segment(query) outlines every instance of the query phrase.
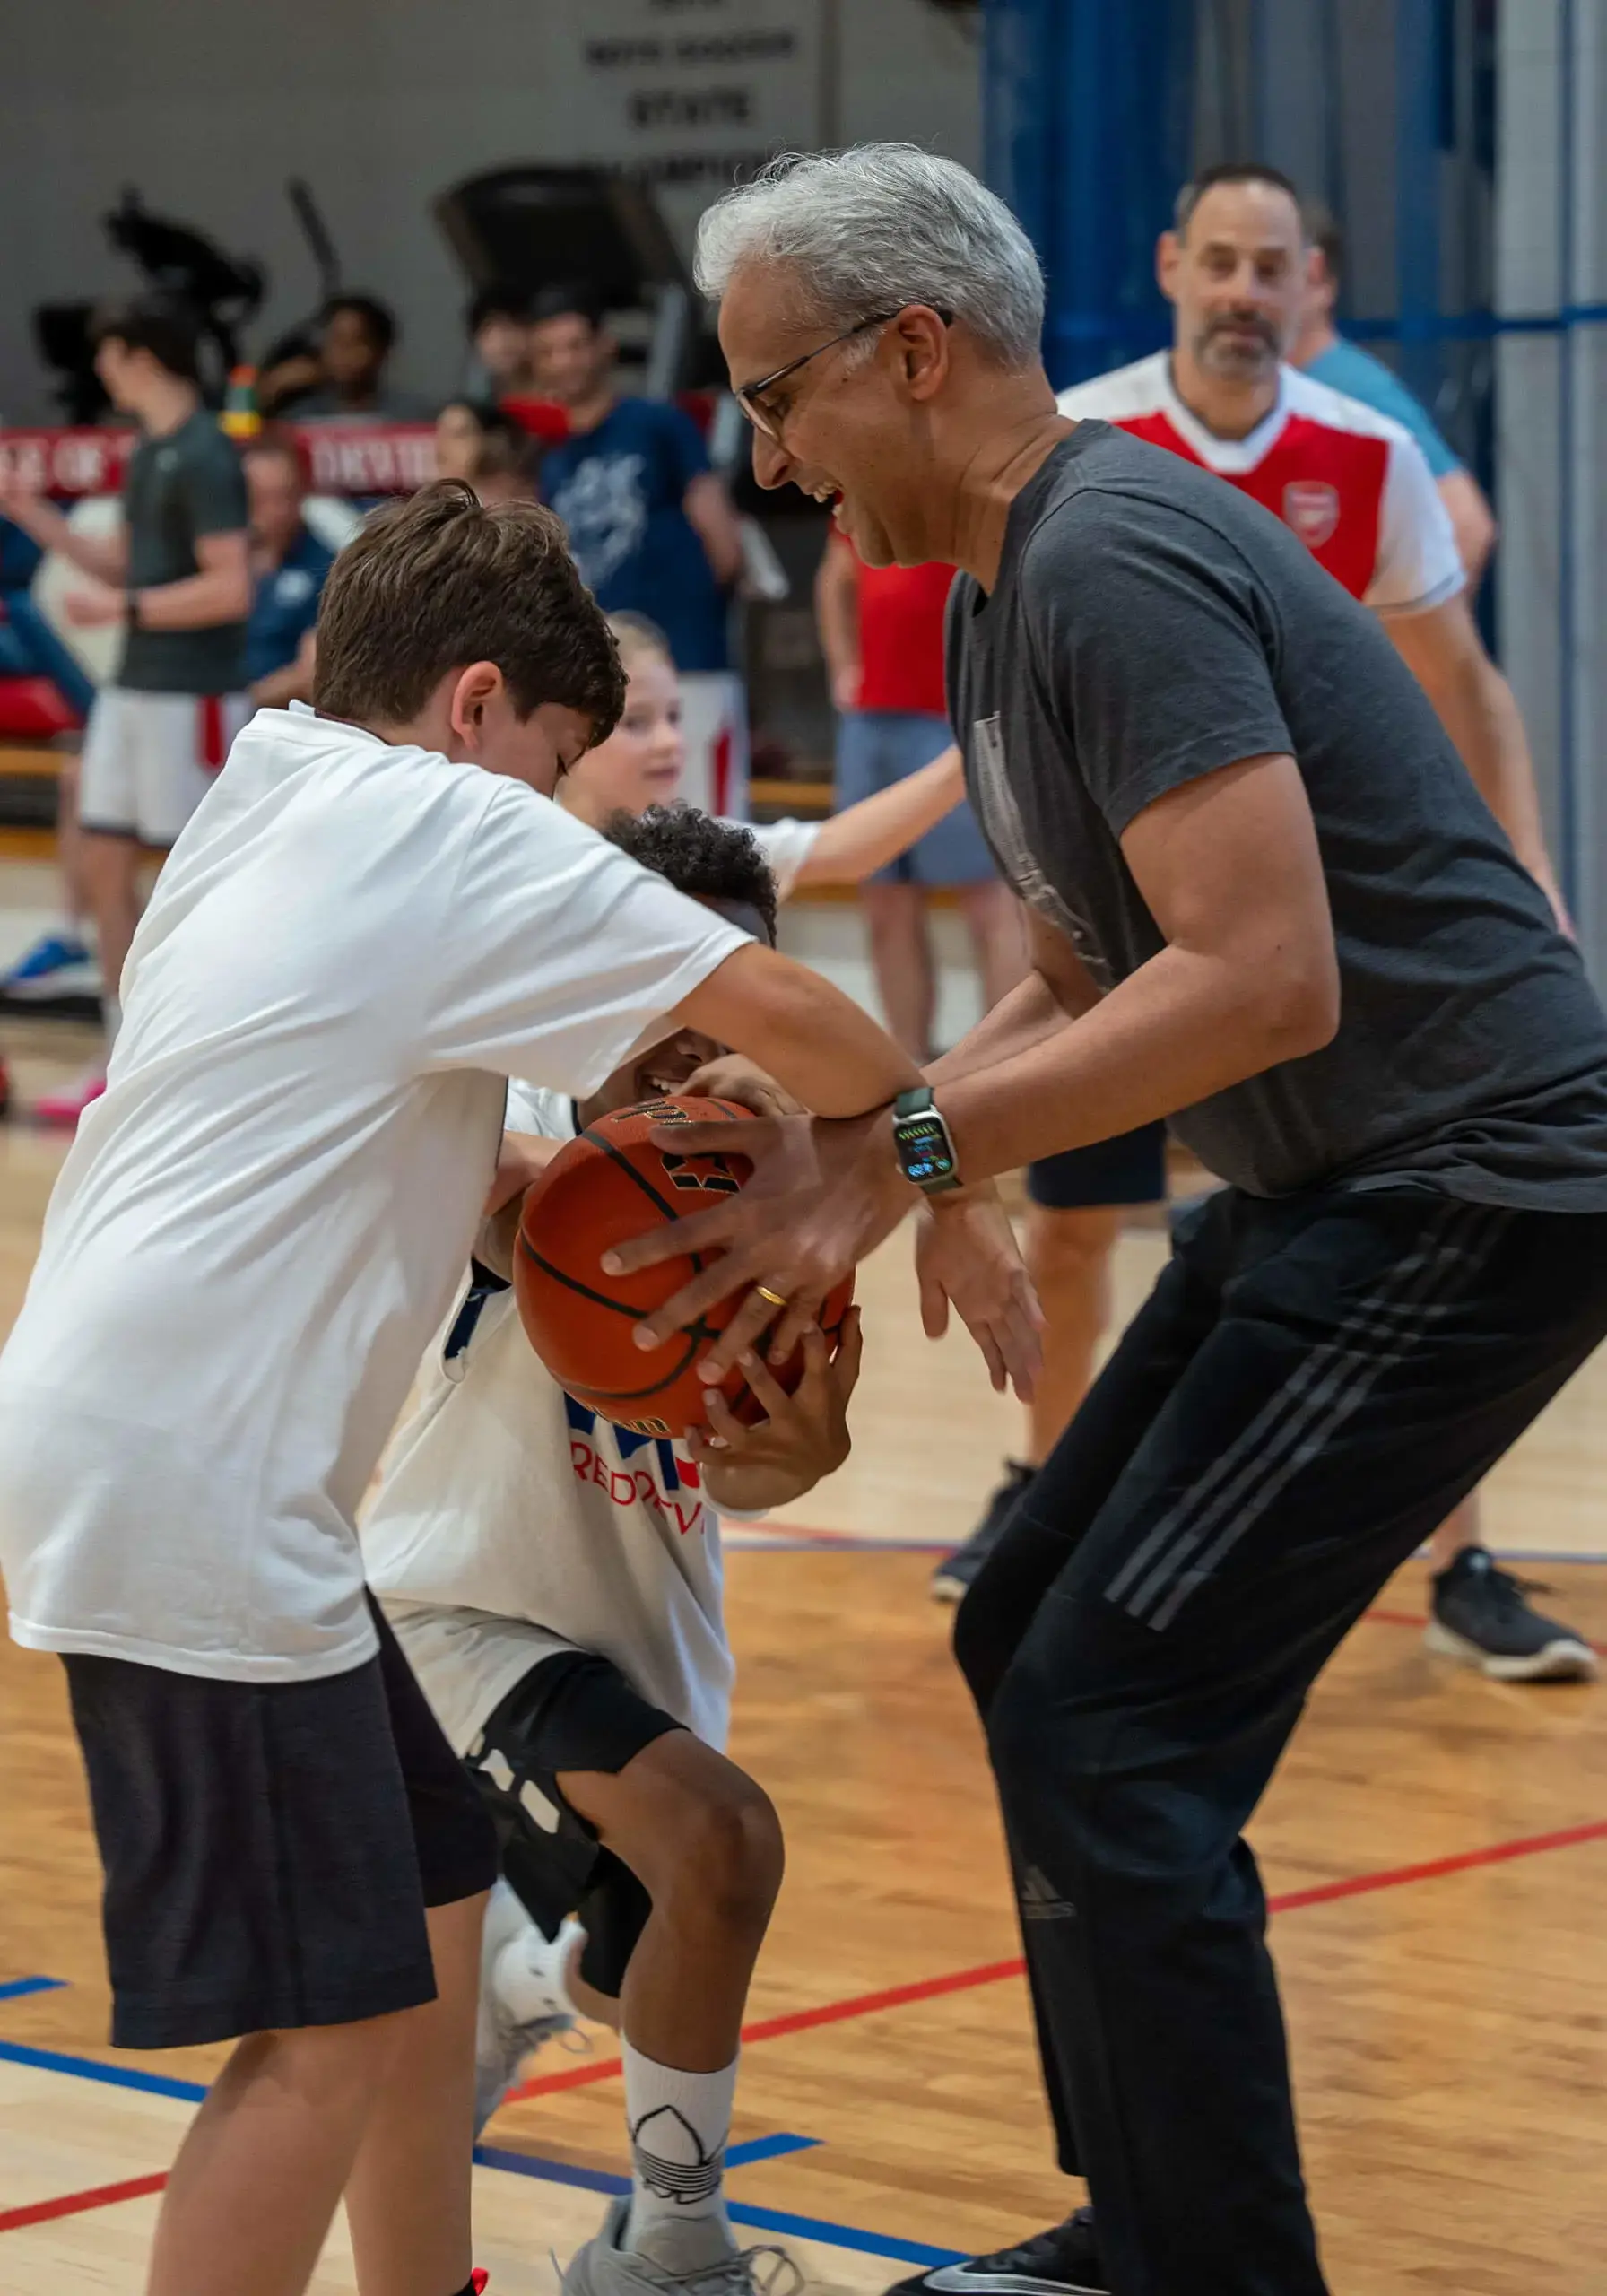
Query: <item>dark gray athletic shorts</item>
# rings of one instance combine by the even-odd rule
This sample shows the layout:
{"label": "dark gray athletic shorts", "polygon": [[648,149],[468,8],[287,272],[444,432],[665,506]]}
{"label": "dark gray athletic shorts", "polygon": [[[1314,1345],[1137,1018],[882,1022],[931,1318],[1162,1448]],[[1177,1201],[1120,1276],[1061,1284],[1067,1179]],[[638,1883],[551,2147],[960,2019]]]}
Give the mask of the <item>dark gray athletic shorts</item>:
{"label": "dark gray athletic shorts", "polygon": [[264,2031],[359,2021],[426,2003],[436,1995],[424,1910],[489,1890],[498,1872],[494,1828],[471,1778],[447,1742],[388,1626],[371,1604],[381,1644],[377,1657],[351,1672],[313,1681],[263,1684],[196,1677],[116,1658],[70,1654],[64,1658],[105,1874],[104,1926],[113,1995],[112,2043],[138,2049],[194,2045]]}

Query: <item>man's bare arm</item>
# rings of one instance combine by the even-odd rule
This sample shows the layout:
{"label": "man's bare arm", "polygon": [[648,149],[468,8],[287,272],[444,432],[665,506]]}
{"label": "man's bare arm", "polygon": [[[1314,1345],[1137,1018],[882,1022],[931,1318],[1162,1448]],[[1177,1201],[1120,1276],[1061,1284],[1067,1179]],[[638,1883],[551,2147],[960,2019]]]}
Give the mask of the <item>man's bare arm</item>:
{"label": "man's bare arm", "polygon": [[1293,758],[1277,754],[1241,761],[1171,792],[1138,814],[1122,839],[1123,855],[1168,944],[1081,1016],[995,1063],[938,1085],[937,1098],[954,1134],[960,1171],[969,1179],[992,1175],[1056,1151],[1113,1136],[1197,1101],[1331,1041],[1339,1022],[1339,977],[1324,874],[1309,804]]}
{"label": "man's bare arm", "polygon": [[152,630],[188,630],[212,627],[245,620],[251,608],[251,587],[246,532],[203,535],[195,539],[196,574],[139,591],[139,626]]}
{"label": "man's bare arm", "polygon": [[829,539],[817,570],[814,586],[815,613],[833,704],[839,711],[852,709],[856,702],[862,666],[858,613],[858,569],[853,551],[839,541]]}
{"label": "man's bare arm", "polygon": [[1464,594],[1423,613],[1386,618],[1385,625],[1397,649],[1427,693],[1482,797],[1508,838],[1518,858],[1540,883],[1561,922],[1566,915],[1547,848],[1526,735],[1508,683],[1485,651]]}
{"label": "man's bare arm", "polygon": [[566,1144],[545,1136],[506,1133],[500,1145],[497,1170],[473,1248],[473,1257],[493,1273],[511,1282],[513,1262],[526,1190]]}
{"label": "man's bare arm", "polygon": [[0,471],[0,515],[9,518],[31,536],[43,550],[65,556],[81,570],[95,579],[113,584],[121,581],[127,563],[127,536],[123,527],[111,535],[97,536],[78,533],[61,512],[38,489]]}
{"label": "man's bare arm", "polygon": [[937,1088],[1025,1052],[1099,1004],[1099,991],[1069,941],[1033,911],[1027,910],[1029,969],[1025,979],[993,1007],[964,1038],[925,1069],[926,1081]]}
{"label": "man's bare arm", "polygon": [[1436,480],[1437,491],[1450,519],[1456,545],[1467,578],[1469,597],[1476,593],[1498,534],[1491,507],[1477,482],[1468,471],[1458,467]]}
{"label": "man's bare arm", "polygon": [[812,970],[768,948],[751,944],[734,952],[676,1007],[675,1018],[756,1061],[802,1105],[826,1118],[854,1118],[884,1105],[921,1081],[920,1071],[859,1006]]}

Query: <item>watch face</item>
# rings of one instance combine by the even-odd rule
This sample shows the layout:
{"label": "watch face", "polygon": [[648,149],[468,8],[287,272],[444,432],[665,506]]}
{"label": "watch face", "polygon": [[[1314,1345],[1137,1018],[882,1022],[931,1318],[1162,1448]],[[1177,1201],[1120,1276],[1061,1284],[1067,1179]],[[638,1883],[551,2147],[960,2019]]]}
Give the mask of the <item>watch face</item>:
{"label": "watch face", "polygon": [[896,1128],[902,1170],[910,1182],[919,1185],[952,1176],[955,1167],[943,1123],[933,1114],[901,1119]]}

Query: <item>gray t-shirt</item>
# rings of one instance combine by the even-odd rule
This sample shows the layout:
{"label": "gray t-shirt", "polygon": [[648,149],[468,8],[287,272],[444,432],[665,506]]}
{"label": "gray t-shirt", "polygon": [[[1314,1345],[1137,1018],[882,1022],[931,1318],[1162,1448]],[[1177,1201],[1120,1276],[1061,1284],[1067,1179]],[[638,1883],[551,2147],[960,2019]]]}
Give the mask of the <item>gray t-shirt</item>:
{"label": "gray t-shirt", "polygon": [[[128,543],[128,587],[135,588],[161,586],[192,577],[200,570],[195,547],[198,537],[247,529],[248,515],[246,483],[239,453],[220,430],[214,414],[199,408],[178,430],[141,440],[128,462],[123,497]],[[136,691],[209,696],[243,689],[246,622],[241,621],[183,631],[130,629],[116,684]]]}
{"label": "gray t-shirt", "polygon": [[1476,1202],[1554,1210],[1607,1210],[1607,1023],[1577,954],[1480,797],[1429,701],[1374,618],[1323,570],[1291,530],[1238,490],[1165,451],[1091,419],[1080,423],[1013,501],[994,592],[962,574],[950,596],[948,689],[974,805],[1001,868],[1023,899],[1069,935],[1101,989],[1121,981],[1161,950],[1164,940],[1124,860],[1118,839],[1137,813],[1165,793],[1247,756],[1292,752],[1306,787],[1322,852],[1341,971],[1342,1018],[1333,1043],[1173,1114],[1172,1128],[1212,1171],[1260,1196],[1325,1185],[1427,1186]]}

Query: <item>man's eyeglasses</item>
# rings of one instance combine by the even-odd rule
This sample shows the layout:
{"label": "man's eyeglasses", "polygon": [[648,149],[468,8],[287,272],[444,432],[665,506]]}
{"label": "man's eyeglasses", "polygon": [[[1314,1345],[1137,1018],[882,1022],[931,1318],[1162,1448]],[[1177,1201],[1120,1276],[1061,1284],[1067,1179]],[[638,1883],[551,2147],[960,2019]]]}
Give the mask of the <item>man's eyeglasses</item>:
{"label": "man's eyeglasses", "polygon": [[[872,315],[813,349],[788,361],[766,375],[737,388],[734,394],[748,418],[764,435],[777,442],[786,410],[768,408],[763,403],[764,396],[789,377],[828,351],[871,329],[889,324],[907,305],[901,305],[896,309]],[[946,326],[952,323],[953,313],[948,309],[933,304],[932,308]]]}

